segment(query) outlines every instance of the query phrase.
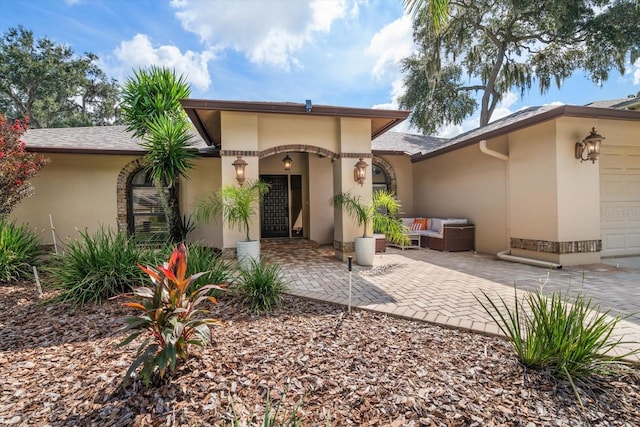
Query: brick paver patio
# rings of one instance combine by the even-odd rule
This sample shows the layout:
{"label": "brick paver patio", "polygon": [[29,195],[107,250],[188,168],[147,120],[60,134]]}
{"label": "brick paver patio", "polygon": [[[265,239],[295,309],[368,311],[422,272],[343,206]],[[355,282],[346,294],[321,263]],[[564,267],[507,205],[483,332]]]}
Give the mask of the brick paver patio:
{"label": "brick paver patio", "polygon": [[[616,334],[623,335],[625,341],[633,341],[626,348],[640,348],[640,257],[606,260],[600,264],[554,270],[503,261],[489,255],[466,252],[449,253],[426,249],[399,250],[389,247],[386,252],[376,254],[373,267],[359,267],[354,262],[351,277],[352,293],[351,306],[415,320],[491,334],[499,334],[499,330],[478,302],[476,296],[483,300],[483,292],[497,301],[499,296],[509,303],[514,300],[514,284],[520,293],[542,287],[544,293],[559,290],[573,293],[582,291],[600,305],[601,309],[628,316],[619,323]],[[264,242],[262,251],[271,260],[282,264],[290,287],[289,294],[346,305],[349,300],[349,276],[347,264],[336,259],[330,246],[315,247],[311,242],[285,242],[280,243]]]}

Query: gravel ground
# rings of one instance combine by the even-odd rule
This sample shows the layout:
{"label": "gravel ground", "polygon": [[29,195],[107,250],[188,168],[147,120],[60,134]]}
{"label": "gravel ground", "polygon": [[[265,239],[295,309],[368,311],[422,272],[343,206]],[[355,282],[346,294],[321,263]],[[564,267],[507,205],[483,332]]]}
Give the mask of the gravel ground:
{"label": "gravel ground", "polygon": [[138,381],[123,389],[120,383],[138,347],[134,343],[122,349],[116,346],[125,336],[120,327],[127,310],[115,302],[80,308],[40,305],[32,284],[25,283],[0,286],[0,425],[71,426],[177,426],[262,425],[266,403],[279,408],[276,425],[286,425],[285,418],[296,413],[303,426],[587,426],[640,426],[640,370],[626,368],[607,380],[596,378],[589,388],[581,387],[584,411],[580,406],[569,384],[558,382],[543,373],[523,370],[504,340],[361,311],[347,314],[342,307],[287,297],[284,306],[270,315],[254,316],[229,300],[211,307],[215,316],[224,320],[227,326],[213,328],[214,343],[180,366],[170,379],[145,389]]}

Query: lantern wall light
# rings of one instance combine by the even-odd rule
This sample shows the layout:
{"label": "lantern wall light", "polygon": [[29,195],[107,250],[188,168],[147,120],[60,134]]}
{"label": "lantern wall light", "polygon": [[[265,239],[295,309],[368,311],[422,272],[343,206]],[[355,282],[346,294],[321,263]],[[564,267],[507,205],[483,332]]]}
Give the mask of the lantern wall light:
{"label": "lantern wall light", "polygon": [[366,178],[366,167],[369,165],[362,159],[364,158],[360,158],[358,162],[355,164],[354,169],[354,179],[359,185],[363,186],[364,183]]}
{"label": "lantern wall light", "polygon": [[235,167],[236,178],[240,186],[242,186],[245,180],[246,175],[245,174],[245,169],[247,165],[247,162],[240,156],[236,157],[238,158],[231,164]]}
{"label": "lantern wall light", "polygon": [[580,159],[581,162],[591,160],[593,164],[597,159],[600,153],[601,141],[605,139],[604,137],[595,132],[595,127],[593,127],[589,135],[583,140],[576,143],[575,148],[575,155],[576,159]]}
{"label": "lantern wall light", "polygon": [[284,164],[284,170],[291,170],[292,162],[292,160],[287,154],[286,157],[282,160]]}

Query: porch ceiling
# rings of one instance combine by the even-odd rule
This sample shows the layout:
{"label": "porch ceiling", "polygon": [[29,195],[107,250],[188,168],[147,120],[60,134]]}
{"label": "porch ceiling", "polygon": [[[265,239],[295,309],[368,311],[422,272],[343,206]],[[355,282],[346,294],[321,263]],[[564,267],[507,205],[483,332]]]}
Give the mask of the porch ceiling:
{"label": "porch ceiling", "polygon": [[228,111],[267,114],[301,115],[331,117],[368,118],[371,122],[371,136],[372,140],[389,130],[407,118],[410,112],[401,110],[390,110],[355,108],[318,105],[313,105],[311,111],[307,112],[304,103],[250,102],[242,101],[230,101],[187,99],[180,102],[197,130],[208,145],[220,147],[221,139],[221,111]]}

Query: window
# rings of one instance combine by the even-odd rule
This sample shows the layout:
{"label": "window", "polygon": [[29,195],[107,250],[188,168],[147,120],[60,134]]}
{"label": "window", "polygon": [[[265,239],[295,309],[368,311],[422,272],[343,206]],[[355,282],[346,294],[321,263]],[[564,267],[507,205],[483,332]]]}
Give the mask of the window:
{"label": "window", "polygon": [[131,182],[128,212],[129,226],[129,230],[139,242],[147,242],[164,240],[168,239],[168,229],[167,220],[157,191],[150,176],[149,176],[145,169],[141,169],[133,175]]}
{"label": "window", "polygon": [[374,192],[382,190],[383,191],[389,191],[390,189],[389,181],[388,177],[386,173],[380,166],[376,164],[372,164],[373,187],[372,190]]}

